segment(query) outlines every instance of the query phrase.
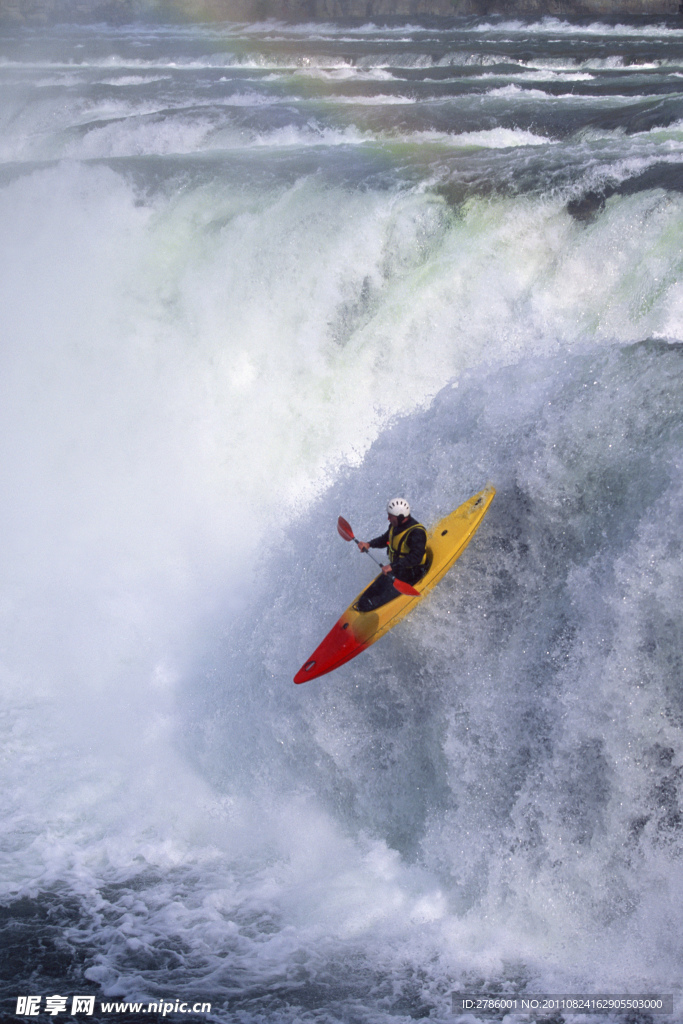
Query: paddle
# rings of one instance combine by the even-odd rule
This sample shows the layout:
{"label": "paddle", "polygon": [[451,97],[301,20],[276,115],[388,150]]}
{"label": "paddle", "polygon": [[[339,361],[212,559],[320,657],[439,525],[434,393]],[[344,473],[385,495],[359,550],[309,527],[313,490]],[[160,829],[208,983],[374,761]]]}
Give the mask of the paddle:
{"label": "paddle", "polygon": [[[387,576],[392,582],[394,587],[402,594],[409,596],[420,596],[420,592],[411,585],[396,578],[393,573],[388,573]],[[338,532],[343,539],[347,541],[353,541],[360,547],[360,543],[355,537],[350,525],[343,517],[339,516],[337,526]],[[381,567],[384,565],[368,551],[366,553]]]}

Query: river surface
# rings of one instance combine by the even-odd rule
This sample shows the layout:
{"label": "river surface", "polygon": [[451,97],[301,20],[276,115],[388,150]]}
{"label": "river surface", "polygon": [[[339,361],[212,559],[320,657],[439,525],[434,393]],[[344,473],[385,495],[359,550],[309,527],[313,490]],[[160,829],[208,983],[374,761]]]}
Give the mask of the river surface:
{"label": "river surface", "polygon": [[[255,1024],[398,1024],[416,1019],[474,1024],[485,1017],[453,1012],[453,992],[673,994],[683,1020],[683,558],[683,28],[671,24],[583,24],[494,20],[420,23],[82,26],[5,30],[0,43],[0,455],[0,916],[3,1019],[15,1019],[18,998],[40,997],[40,1019],[154,1020],[101,1004],[172,1002],[163,1019]],[[371,564],[335,533],[340,512],[363,539],[385,530],[385,500],[401,493],[428,525],[492,481],[498,494],[473,543],[434,593],[389,636],[334,674],[295,688],[291,678],[371,574]],[[92,1015],[70,1016],[74,995],[96,996]],[[627,1021],[620,1013],[577,1020]]]}

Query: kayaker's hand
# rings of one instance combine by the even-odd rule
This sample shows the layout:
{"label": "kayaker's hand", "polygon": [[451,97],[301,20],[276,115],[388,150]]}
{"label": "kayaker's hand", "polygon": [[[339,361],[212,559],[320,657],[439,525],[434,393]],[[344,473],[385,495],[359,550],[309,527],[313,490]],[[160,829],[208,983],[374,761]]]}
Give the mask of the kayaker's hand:
{"label": "kayaker's hand", "polygon": [[392,568],[390,564],[389,564],[382,566],[382,573],[384,574],[388,574],[392,572]]}
{"label": "kayaker's hand", "polygon": [[363,542],[359,541],[358,543],[358,547],[361,552],[367,552],[369,549],[369,543],[367,542]]}

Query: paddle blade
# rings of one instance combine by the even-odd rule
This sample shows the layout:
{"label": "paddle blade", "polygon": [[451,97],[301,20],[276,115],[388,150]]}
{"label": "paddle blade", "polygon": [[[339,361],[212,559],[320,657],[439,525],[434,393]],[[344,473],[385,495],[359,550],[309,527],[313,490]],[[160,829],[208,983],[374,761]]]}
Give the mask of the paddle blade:
{"label": "paddle blade", "polygon": [[339,516],[337,526],[338,532],[343,539],[347,541],[353,541],[355,538],[351,527],[343,517]]}
{"label": "paddle blade", "polygon": [[396,589],[402,594],[409,596],[420,596],[420,592],[415,588],[409,584],[398,579],[394,578],[392,582],[395,589]]}

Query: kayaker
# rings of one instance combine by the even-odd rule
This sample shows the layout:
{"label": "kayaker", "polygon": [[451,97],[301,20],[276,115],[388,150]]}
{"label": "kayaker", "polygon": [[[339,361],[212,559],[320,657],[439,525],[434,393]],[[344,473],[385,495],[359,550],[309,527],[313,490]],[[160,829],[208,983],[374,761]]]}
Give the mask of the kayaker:
{"label": "kayaker", "polygon": [[382,573],[365,592],[358,601],[356,606],[359,611],[363,612],[372,610],[399,596],[387,574],[392,572],[396,578],[412,585],[419,581],[427,570],[426,530],[418,521],[411,516],[409,503],[403,498],[394,498],[387,503],[387,513],[390,526],[384,534],[368,542],[358,542],[359,551],[366,552],[370,548],[388,548],[389,564],[382,567]]}

